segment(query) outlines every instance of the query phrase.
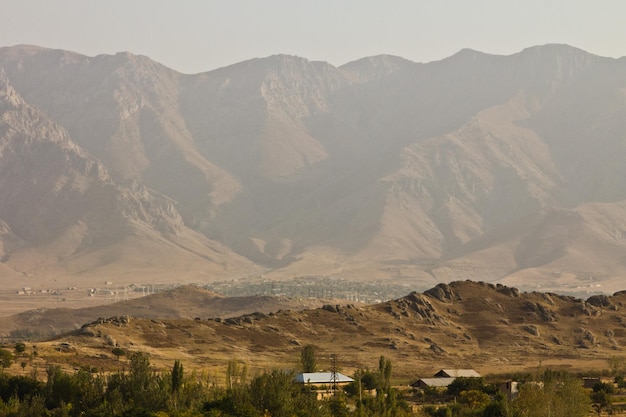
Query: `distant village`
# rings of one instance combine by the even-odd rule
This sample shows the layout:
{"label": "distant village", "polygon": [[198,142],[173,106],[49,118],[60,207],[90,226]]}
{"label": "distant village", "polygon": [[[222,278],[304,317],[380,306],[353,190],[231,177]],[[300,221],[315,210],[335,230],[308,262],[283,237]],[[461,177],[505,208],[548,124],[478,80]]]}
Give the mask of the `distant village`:
{"label": "distant village", "polygon": [[273,281],[267,280],[250,282],[243,280],[220,281],[202,286],[205,288],[215,292],[230,296],[274,295],[275,296],[343,299],[352,302],[359,302],[369,304],[378,303],[402,297],[414,291],[421,292],[431,287],[422,285],[411,286],[404,284],[398,284],[391,280],[382,279],[377,281],[356,282],[334,277],[304,276],[285,281]]}
{"label": "distant village", "polygon": [[[392,281],[382,280],[378,282],[355,282],[339,278],[311,276],[305,276],[286,281],[276,281],[253,279],[239,279],[219,281],[210,283],[197,283],[193,285],[230,297],[253,296],[281,296],[293,298],[311,298],[344,300],[351,303],[357,303],[374,304],[402,297],[414,291],[425,291],[429,287],[421,286],[412,286],[396,284]],[[0,291],[5,298],[17,295],[19,297],[34,297],[62,302],[88,297],[102,303],[109,303],[128,300],[172,289],[181,284],[126,284],[113,281],[106,281],[100,286],[89,287],[43,288],[23,287],[16,291]]]}

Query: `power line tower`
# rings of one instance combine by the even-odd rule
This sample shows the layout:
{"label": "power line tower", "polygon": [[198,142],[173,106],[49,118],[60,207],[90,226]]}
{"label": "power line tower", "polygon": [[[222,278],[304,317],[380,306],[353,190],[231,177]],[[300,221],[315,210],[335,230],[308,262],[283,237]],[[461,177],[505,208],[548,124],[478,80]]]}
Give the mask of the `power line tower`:
{"label": "power line tower", "polygon": [[337,389],[337,384],[338,380],[337,373],[337,354],[332,354],[330,355],[331,361],[331,387],[333,395],[336,395]]}

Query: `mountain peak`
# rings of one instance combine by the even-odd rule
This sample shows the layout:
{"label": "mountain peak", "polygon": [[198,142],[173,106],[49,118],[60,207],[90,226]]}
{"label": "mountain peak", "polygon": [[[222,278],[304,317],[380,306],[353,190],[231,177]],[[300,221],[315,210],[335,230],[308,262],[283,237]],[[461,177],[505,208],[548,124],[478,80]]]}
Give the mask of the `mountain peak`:
{"label": "mountain peak", "polygon": [[364,58],[349,62],[338,68],[358,82],[366,82],[385,77],[398,71],[404,69],[419,65],[404,58],[392,55],[385,55],[383,54]]}
{"label": "mountain peak", "polygon": [[547,44],[539,45],[532,46],[524,49],[517,54],[524,55],[547,56],[562,55],[589,55],[596,56],[582,49],[572,46],[568,44],[552,43]]}

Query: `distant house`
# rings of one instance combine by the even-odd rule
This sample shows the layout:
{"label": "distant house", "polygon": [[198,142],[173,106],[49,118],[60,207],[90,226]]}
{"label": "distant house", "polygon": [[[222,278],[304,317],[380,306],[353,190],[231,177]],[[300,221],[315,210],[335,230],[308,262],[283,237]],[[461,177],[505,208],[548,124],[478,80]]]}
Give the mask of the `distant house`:
{"label": "distant house", "polygon": [[515,381],[509,381],[505,383],[504,383],[499,386],[499,391],[505,395],[506,395],[507,399],[511,400],[516,397],[519,391],[519,382]]}
{"label": "distant house", "polygon": [[473,369],[442,369],[434,375],[437,378],[455,378],[459,377],[470,378],[479,378],[482,376]]}
{"label": "distant house", "polygon": [[441,369],[431,378],[422,378],[409,385],[417,389],[436,388],[446,388],[457,378],[480,378],[482,375],[471,369]]}
{"label": "distant house", "polygon": [[456,379],[454,378],[438,377],[440,378],[422,378],[411,384],[411,386],[418,389],[437,388],[446,388]]}
{"label": "distant house", "polygon": [[315,372],[313,373],[304,373],[298,374],[295,378],[294,382],[313,386],[317,395],[317,399],[320,400],[333,395],[333,385],[342,386],[354,381],[352,378],[337,372],[334,373],[330,372]]}
{"label": "distant house", "polygon": [[582,379],[584,388],[592,388],[597,384],[599,384],[603,382],[600,377],[583,377]]}
{"label": "distant house", "polygon": [[313,373],[301,373],[296,376],[295,382],[307,384],[320,385],[328,384],[329,385],[333,383],[342,384],[346,384],[354,381],[354,379],[342,374],[337,372],[333,374],[332,372],[315,372]]}

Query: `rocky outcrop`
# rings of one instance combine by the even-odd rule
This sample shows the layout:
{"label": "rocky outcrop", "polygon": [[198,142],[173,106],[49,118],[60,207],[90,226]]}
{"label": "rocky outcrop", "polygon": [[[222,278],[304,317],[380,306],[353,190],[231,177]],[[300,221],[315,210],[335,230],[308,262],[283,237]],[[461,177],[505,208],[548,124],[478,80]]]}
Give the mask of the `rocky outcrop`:
{"label": "rocky outcrop", "polygon": [[423,293],[434,298],[442,302],[453,301],[461,300],[460,298],[453,290],[449,285],[444,283],[441,283],[433,288]]}
{"label": "rocky outcrop", "polygon": [[606,295],[595,295],[590,297],[586,300],[587,304],[597,307],[611,307],[612,305],[610,298]]}
{"label": "rocky outcrop", "polygon": [[540,303],[536,303],[528,300],[525,304],[525,309],[530,312],[541,320],[543,321],[550,322],[557,321],[557,314],[542,304]]}

